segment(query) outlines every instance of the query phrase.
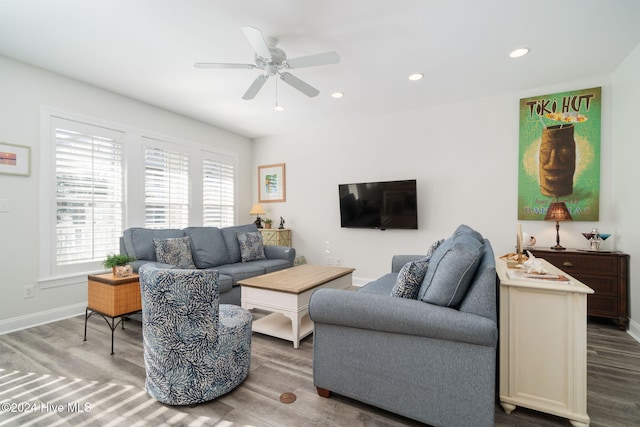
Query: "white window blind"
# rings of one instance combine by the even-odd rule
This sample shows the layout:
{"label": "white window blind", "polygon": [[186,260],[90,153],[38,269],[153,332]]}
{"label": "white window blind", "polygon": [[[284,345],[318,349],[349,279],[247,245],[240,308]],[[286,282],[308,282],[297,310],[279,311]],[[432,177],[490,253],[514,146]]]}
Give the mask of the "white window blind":
{"label": "white window blind", "polygon": [[[145,228],[183,228],[188,226],[189,210],[189,159],[186,153],[157,146],[148,144],[145,150]],[[149,144],[154,144],[152,139]]]}
{"label": "white window blind", "polygon": [[124,212],[123,133],[109,129],[63,119],[55,118],[52,122],[55,141],[55,197],[56,211],[55,234],[55,261],[58,266],[103,260],[108,253],[118,253],[120,236],[123,228]]}
{"label": "white window blind", "polygon": [[220,155],[210,155],[203,152],[202,168],[203,166],[203,226],[225,227],[234,225],[235,219],[235,163],[233,158]]}

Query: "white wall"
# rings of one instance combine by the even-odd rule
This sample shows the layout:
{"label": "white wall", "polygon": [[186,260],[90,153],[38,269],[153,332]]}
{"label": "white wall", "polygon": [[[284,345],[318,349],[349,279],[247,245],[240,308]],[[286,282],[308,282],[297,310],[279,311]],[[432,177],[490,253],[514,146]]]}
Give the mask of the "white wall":
{"label": "white wall", "polygon": [[[36,68],[0,56],[0,93],[2,97],[0,104],[0,141],[31,147],[31,177],[0,175],[0,198],[8,201],[9,212],[0,214],[0,333],[28,325],[83,312],[87,300],[86,283],[42,289],[38,287],[39,273],[39,212],[40,112],[42,106],[47,106],[177,139],[207,146],[237,154],[239,159],[239,213],[249,212],[252,197],[253,183],[251,172],[253,165],[250,140],[234,134],[176,114]],[[35,297],[27,299],[23,298],[23,287],[35,283]],[[248,215],[240,214],[241,221],[250,221]],[[126,224],[130,226],[143,224]]]}
{"label": "white wall", "polygon": [[640,265],[637,261],[640,257],[640,230],[638,213],[640,209],[639,187],[640,179],[640,168],[637,164],[640,160],[640,128],[638,124],[638,118],[640,114],[640,81],[638,77],[640,73],[640,45],[626,59],[613,75],[613,136],[615,157],[613,164],[615,185],[614,190],[614,215],[616,227],[615,232],[620,235],[618,249],[630,254],[631,259],[630,268],[631,292],[630,299],[630,316],[631,320],[629,332],[640,342]]}
{"label": "white wall", "polygon": [[[390,271],[391,255],[399,253],[424,253],[433,240],[449,236],[461,222],[476,228],[491,241],[497,255],[514,250],[517,223],[518,121],[518,99],[531,96],[601,86],[603,95],[600,221],[596,223],[578,222],[561,224],[561,243],[566,247],[584,247],[586,242],[580,233],[596,226],[603,232],[614,232],[612,205],[611,87],[608,78],[543,88],[526,93],[515,93],[410,112],[395,113],[337,127],[329,127],[319,124],[305,132],[254,140],[254,158],[257,165],[285,162],[287,166],[287,202],[265,205],[268,217],[276,219],[282,215],[293,232],[293,246],[309,262],[324,263],[326,248],[346,266],[355,267],[354,282],[363,283]],[[419,231],[391,231],[341,229],[339,220],[338,183],[345,183],[416,178],[418,182],[419,202]],[[533,233],[541,247],[555,245],[555,225],[542,221],[522,221],[523,230]]]}

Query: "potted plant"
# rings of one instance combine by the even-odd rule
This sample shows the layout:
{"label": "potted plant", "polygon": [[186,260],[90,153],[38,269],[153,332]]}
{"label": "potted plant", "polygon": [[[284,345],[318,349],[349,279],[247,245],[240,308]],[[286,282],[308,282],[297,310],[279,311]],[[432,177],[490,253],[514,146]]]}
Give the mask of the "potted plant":
{"label": "potted plant", "polygon": [[272,221],[271,219],[265,219],[264,221],[265,225],[265,229],[271,229]]}
{"label": "potted plant", "polygon": [[109,254],[106,259],[102,263],[105,268],[111,268],[115,276],[122,277],[132,274],[132,268],[129,263],[136,260],[137,258],[122,254]]}

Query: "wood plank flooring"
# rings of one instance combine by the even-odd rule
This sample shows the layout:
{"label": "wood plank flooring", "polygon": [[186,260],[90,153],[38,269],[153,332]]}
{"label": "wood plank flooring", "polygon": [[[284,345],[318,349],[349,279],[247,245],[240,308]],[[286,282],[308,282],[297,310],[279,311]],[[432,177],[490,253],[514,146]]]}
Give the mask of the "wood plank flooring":
{"label": "wood plank flooring", "polygon": [[[30,414],[17,418],[15,413],[0,412],[0,426],[45,425],[120,425],[295,426],[413,426],[419,423],[335,394],[329,400],[316,395],[312,377],[313,334],[302,341],[298,350],[294,350],[290,342],[257,334],[253,334],[251,372],[246,381],[232,392],[211,402],[187,407],[174,407],[163,405],[148,397],[144,391],[145,376],[141,340],[141,323],[135,320],[125,322],[125,330],[117,329],[115,339],[115,356],[110,355],[110,329],[98,315],[89,319],[88,341],[83,342],[84,315],[0,336],[0,402],[33,398],[45,401],[69,402],[80,399],[93,405],[91,413],[78,413],[69,419],[67,414]],[[592,426],[623,427],[640,425],[640,344],[610,323],[590,321],[588,327],[588,411]],[[571,426],[567,420],[521,408],[508,415],[496,403],[496,426]],[[290,404],[280,403],[279,396],[285,392],[294,392],[298,399]]]}

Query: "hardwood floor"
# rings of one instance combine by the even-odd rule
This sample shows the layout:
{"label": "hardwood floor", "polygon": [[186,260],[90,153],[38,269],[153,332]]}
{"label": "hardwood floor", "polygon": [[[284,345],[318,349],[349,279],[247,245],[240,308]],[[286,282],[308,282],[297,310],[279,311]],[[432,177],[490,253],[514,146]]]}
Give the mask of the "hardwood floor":
{"label": "hardwood floor", "polygon": [[[141,324],[135,320],[126,321],[125,330],[117,329],[115,339],[115,356],[110,355],[110,330],[101,317],[95,316],[88,321],[88,341],[83,342],[84,315],[0,336],[0,402],[22,402],[30,399],[45,402],[67,403],[81,401],[91,404],[92,412],[72,414],[33,413],[25,414],[0,412],[0,426],[35,425],[152,425],[281,426],[408,426],[419,423],[334,394],[329,400],[316,395],[312,377],[312,355],[313,335],[301,341],[300,349],[294,351],[292,343],[258,334],[253,334],[251,372],[246,381],[232,392],[214,401],[189,407],[172,407],[163,405],[148,397],[144,391],[145,375],[141,342]],[[640,425],[640,344],[612,324],[591,321],[588,326],[588,411],[592,426],[626,426]],[[570,426],[567,420],[520,408],[508,416],[496,403],[496,426]],[[298,399],[290,404],[282,404],[278,399],[283,392],[293,392]]]}

